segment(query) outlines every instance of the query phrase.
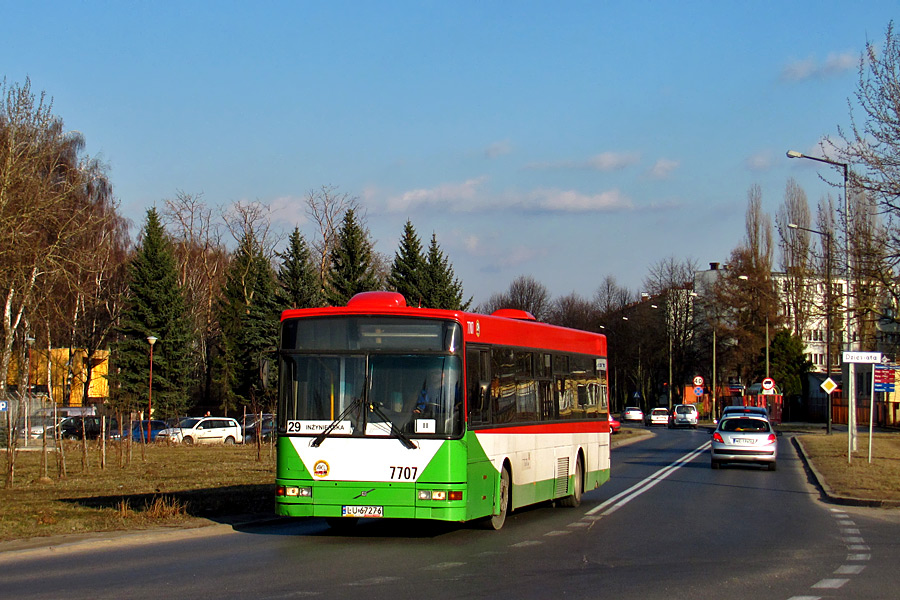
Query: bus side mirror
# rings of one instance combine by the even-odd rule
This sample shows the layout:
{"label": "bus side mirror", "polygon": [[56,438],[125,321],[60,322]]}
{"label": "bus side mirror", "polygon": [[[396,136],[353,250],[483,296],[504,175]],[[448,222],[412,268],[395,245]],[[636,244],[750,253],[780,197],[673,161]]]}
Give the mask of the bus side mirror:
{"label": "bus side mirror", "polygon": [[258,361],[258,372],[261,385],[264,390],[268,390],[269,385],[270,360],[276,354],[276,347],[269,347],[260,354]]}

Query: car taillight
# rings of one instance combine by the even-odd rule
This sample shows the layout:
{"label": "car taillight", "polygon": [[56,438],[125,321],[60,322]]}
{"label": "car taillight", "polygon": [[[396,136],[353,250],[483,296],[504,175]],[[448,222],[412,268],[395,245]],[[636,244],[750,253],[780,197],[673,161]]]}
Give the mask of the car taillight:
{"label": "car taillight", "polygon": [[768,434],[767,443],[772,444],[776,442],[776,435],[772,433]]}
{"label": "car taillight", "polygon": [[715,432],[713,436],[713,441],[719,443],[724,443],[724,441],[720,433],[716,432]]}

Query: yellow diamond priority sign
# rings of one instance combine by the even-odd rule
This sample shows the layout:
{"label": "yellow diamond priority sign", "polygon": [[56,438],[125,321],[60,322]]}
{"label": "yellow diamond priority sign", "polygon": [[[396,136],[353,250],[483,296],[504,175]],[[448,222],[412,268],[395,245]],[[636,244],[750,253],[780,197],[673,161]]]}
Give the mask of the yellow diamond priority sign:
{"label": "yellow diamond priority sign", "polygon": [[820,386],[826,393],[826,394],[830,395],[838,386],[830,377],[827,377]]}

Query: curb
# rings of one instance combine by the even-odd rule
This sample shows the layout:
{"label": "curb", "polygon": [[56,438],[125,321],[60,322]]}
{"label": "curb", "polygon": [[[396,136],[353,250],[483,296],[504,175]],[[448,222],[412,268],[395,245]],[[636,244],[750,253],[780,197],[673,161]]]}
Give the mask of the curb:
{"label": "curb", "polygon": [[808,457],[802,442],[797,436],[791,436],[791,440],[796,449],[798,454],[807,470],[810,474],[816,486],[825,500],[831,503],[841,505],[877,508],[895,508],[900,507],[900,501],[890,500],[882,500],[861,498],[841,495],[835,492],[827,483],[825,479]]}

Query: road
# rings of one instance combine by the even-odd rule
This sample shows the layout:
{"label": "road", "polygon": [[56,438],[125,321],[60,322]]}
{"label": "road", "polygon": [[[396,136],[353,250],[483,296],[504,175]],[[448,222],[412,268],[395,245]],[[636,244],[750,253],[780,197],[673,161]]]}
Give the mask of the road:
{"label": "road", "polygon": [[516,598],[723,599],[897,598],[900,581],[896,568],[900,523],[895,512],[832,506],[820,503],[786,434],[780,438],[779,470],[772,472],[751,466],[710,470],[707,431],[657,429],[652,437],[614,450],[611,482],[587,494],[581,507],[574,509],[544,505],[514,513],[499,533],[453,524],[383,521],[363,522],[350,534],[336,534],[320,519],[275,522],[236,530],[223,526],[142,537],[127,536],[93,544],[43,551],[0,555],[0,587],[4,598],[90,599],[231,598],[287,599],[291,598],[404,599]]}

